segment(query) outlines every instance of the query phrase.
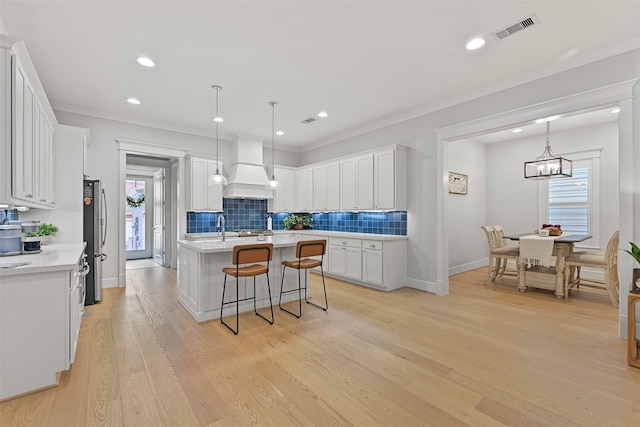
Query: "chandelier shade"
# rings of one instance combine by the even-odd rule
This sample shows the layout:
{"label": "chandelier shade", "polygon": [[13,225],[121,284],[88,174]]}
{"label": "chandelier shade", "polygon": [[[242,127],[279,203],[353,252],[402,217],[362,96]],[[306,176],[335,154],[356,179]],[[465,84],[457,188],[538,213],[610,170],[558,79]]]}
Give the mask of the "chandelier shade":
{"label": "chandelier shade", "polygon": [[217,85],[213,85],[212,88],[215,92],[215,115],[214,120],[216,127],[216,170],[215,174],[211,175],[208,180],[208,185],[227,185],[227,179],[220,173],[219,168],[219,123],[223,122],[223,120],[219,114],[219,93],[222,89],[222,87]]}
{"label": "chandelier shade", "polygon": [[572,161],[554,154],[551,149],[550,142],[550,122],[547,121],[546,138],[546,144],[545,149],[541,156],[537,157],[536,160],[524,162],[524,177],[527,179],[535,179],[537,180],[555,178],[572,177]]}

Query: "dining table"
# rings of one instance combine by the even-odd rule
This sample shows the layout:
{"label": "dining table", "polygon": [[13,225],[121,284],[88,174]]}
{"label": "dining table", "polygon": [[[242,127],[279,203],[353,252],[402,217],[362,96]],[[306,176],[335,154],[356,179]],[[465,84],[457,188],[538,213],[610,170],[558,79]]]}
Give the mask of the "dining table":
{"label": "dining table", "polygon": [[[541,237],[541,239],[553,239],[553,250],[552,254],[555,258],[555,265],[549,266],[527,262],[524,257],[520,256],[517,263],[518,271],[518,290],[523,293],[530,287],[553,290],[557,298],[565,298],[565,275],[565,263],[563,259],[574,251],[575,244],[592,238],[592,235],[582,234],[566,234],[559,236],[551,237]],[[522,237],[535,235],[533,233],[520,233],[503,236],[505,239],[519,242]]]}

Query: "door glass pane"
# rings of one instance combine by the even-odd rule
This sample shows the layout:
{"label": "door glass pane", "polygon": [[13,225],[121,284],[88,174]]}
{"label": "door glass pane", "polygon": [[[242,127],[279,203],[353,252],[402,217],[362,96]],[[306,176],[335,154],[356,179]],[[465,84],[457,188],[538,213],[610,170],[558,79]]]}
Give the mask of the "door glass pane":
{"label": "door glass pane", "polygon": [[126,187],[126,251],[145,250],[145,182],[142,180],[126,180]]}

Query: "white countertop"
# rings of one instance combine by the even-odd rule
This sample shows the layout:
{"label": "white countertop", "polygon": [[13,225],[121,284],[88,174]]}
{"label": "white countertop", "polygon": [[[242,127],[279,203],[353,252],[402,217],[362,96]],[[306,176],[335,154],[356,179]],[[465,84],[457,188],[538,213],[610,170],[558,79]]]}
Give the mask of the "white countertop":
{"label": "white countertop", "polygon": [[293,232],[308,235],[327,237],[350,238],[365,240],[390,241],[397,240],[406,240],[409,238],[405,235],[374,234],[368,233],[359,233],[351,232],[331,231],[307,229],[303,230],[293,230],[274,231],[274,233],[289,233]]}
{"label": "white countertop", "polygon": [[[360,233],[306,229],[304,230],[275,230],[273,231],[276,236],[288,234],[300,234],[324,237],[353,238],[365,240],[392,241],[390,240],[406,240],[408,237],[404,235],[374,234],[368,233]],[[218,232],[214,232],[210,233],[186,233],[186,240],[203,240],[216,239],[220,236]],[[231,232],[227,232],[227,240],[237,238],[237,233]],[[246,240],[250,238],[242,238]]]}
{"label": "white countertop", "polygon": [[256,237],[228,237],[224,242],[218,239],[204,240],[179,240],[177,245],[202,253],[218,253],[231,252],[234,246],[239,245],[263,243],[273,243],[274,247],[290,247],[295,246],[299,240],[306,239],[301,233],[284,233],[282,234],[276,234],[272,236],[265,236],[264,241],[258,241]]}
{"label": "white countertop", "polygon": [[56,243],[41,246],[42,252],[35,254],[28,254],[0,257],[0,266],[10,265],[20,263],[28,263],[28,264],[10,268],[0,268],[0,277],[4,277],[19,274],[26,274],[45,271],[66,270],[74,268],[77,264],[84,251],[85,245],[84,241],[76,243]]}

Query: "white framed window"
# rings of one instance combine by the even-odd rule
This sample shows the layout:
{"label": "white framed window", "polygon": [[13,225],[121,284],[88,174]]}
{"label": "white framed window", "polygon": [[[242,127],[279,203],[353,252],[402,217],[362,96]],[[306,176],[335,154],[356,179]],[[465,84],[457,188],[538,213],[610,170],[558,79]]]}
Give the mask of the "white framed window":
{"label": "white framed window", "polygon": [[573,161],[573,176],[569,178],[558,178],[541,181],[539,189],[540,199],[540,208],[539,217],[541,223],[561,224],[563,232],[573,234],[587,234],[593,237],[575,246],[594,248],[600,248],[600,206],[599,199],[600,177],[599,173],[600,149],[584,152],[562,154]]}

